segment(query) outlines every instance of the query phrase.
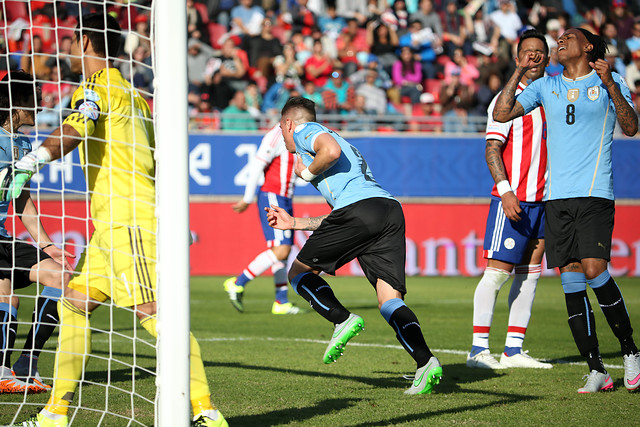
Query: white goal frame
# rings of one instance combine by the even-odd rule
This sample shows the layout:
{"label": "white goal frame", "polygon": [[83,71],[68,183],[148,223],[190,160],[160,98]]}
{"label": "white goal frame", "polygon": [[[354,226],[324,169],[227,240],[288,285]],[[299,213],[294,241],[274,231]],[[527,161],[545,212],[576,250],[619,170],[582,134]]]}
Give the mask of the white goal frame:
{"label": "white goal frame", "polygon": [[157,292],[158,318],[156,426],[188,426],[190,421],[189,370],[189,332],[190,328],[189,269],[189,184],[188,151],[186,0],[155,0],[153,4],[155,23],[152,29],[155,41],[154,62],[155,80],[154,113],[155,125],[157,170],[156,175],[158,232]]}

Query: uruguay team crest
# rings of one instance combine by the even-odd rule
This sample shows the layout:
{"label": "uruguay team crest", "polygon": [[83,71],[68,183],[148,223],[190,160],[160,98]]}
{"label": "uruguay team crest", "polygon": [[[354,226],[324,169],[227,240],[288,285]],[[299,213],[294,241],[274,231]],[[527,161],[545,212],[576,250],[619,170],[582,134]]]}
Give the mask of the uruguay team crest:
{"label": "uruguay team crest", "polygon": [[578,99],[580,90],[577,88],[573,88],[575,89],[569,89],[567,93],[567,98],[569,102],[574,102]]}
{"label": "uruguay team crest", "polygon": [[600,87],[598,86],[592,86],[594,87],[589,87],[587,91],[588,98],[593,101],[597,100],[600,94]]}

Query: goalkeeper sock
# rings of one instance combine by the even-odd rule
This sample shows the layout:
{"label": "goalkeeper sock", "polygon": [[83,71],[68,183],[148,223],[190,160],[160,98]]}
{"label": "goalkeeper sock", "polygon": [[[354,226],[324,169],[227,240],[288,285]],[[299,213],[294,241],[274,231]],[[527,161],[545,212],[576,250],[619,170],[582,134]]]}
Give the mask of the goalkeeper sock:
{"label": "goalkeeper sock", "polygon": [[60,325],[58,347],[56,354],[53,390],[48,403],[45,407],[50,413],[65,415],[68,410],[68,404],[72,401],[77,387],[82,377],[85,363],[91,351],[91,344],[90,313],[75,306],[65,298],[61,298],[57,305],[60,315]]}
{"label": "goalkeeper sock", "polygon": [[[193,334],[190,333],[190,388],[191,402],[194,414],[197,415],[206,410],[214,409],[210,399],[210,393],[203,364],[199,345]],[[157,315],[152,315],[141,320],[140,323],[154,338],[157,338]]]}
{"label": "goalkeeper sock", "polygon": [[0,303],[0,337],[1,365],[8,368],[11,368],[10,360],[12,349],[15,343],[17,328],[17,308],[8,303]]}
{"label": "goalkeeper sock", "polygon": [[248,265],[241,275],[237,276],[236,281],[236,286],[245,286],[251,280],[265,272],[268,269],[279,261],[271,249],[268,249],[261,253],[252,261]]}
{"label": "goalkeeper sock", "polygon": [[335,324],[343,323],[349,317],[350,313],[336,298],[331,288],[325,280],[318,275],[310,272],[306,272],[300,274],[293,278],[291,284],[295,292],[307,301],[313,309],[325,318]]}
{"label": "goalkeeper sock", "polygon": [[385,302],[380,309],[381,314],[389,324],[396,332],[396,338],[417,363],[417,368],[424,366],[433,355],[427,345],[421,330],[420,324],[417,318],[411,309],[399,298],[394,298]]}
{"label": "goalkeeper sock", "polygon": [[37,358],[40,354],[42,349],[52,334],[59,322],[59,318],[57,306],[57,302],[62,293],[61,289],[45,286],[36,303],[32,317],[32,325],[23,348],[22,356],[29,357],[34,357],[37,364]]}

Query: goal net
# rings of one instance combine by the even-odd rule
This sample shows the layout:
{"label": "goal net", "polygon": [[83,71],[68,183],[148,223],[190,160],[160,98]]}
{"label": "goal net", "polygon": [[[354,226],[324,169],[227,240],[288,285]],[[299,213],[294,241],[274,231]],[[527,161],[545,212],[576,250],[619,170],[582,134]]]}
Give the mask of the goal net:
{"label": "goal net", "polygon": [[[11,86],[12,70],[21,69],[34,76],[41,97],[34,127],[15,112],[14,97],[10,97],[9,118],[3,132],[10,138],[16,135],[15,123],[20,122],[19,132],[26,134],[34,149],[56,137],[56,130],[75,116],[81,125],[79,145],[61,159],[53,161],[32,176],[30,194],[39,214],[24,210],[15,200],[10,204],[5,226],[12,239],[11,263],[19,261],[19,244],[26,242],[43,248],[51,241],[72,255],[66,259],[87,274],[75,275],[71,282],[76,288],[92,289],[91,298],[101,301],[96,308],[84,306],[91,313],[88,337],[70,353],[85,358],[67,414],[72,425],[184,425],[188,420],[188,175],[186,171],[186,95],[168,83],[164,97],[155,96],[159,80],[170,81],[173,75],[180,79],[181,66],[170,67],[172,53],[162,58],[165,68],[161,70],[155,56],[162,43],[153,35],[158,21],[173,19],[173,32],[183,29],[184,2],[120,1],[52,1],[4,1],[0,3],[0,76]],[[5,368],[13,368],[19,360],[30,360],[31,368],[28,378],[16,371],[16,377],[31,386],[37,359],[37,370],[45,386],[53,383],[59,328],[38,348],[40,325],[56,325],[38,305],[45,295],[54,301],[57,297],[47,269],[32,269],[36,282],[25,287],[11,286],[9,295],[0,295],[0,319],[6,327],[0,340]],[[78,34],[84,34],[83,17],[92,12],[112,15],[120,25],[119,55],[109,57],[127,84],[121,87],[106,86],[73,46]],[[0,388],[0,425],[10,425],[37,413],[47,402],[52,392],[28,386],[26,392]],[[155,301],[154,276],[158,276],[158,342],[140,324],[135,305]],[[185,125],[179,123],[163,137],[172,137],[173,153],[165,153],[173,170],[163,169],[161,128],[158,123],[182,114],[182,104],[170,98],[184,96]],[[132,107],[100,122],[105,106],[115,109],[119,98],[128,98]],[[161,283],[172,286],[172,303],[177,309],[163,309]],[[182,422],[171,424],[160,408],[169,400]],[[12,283],[18,283],[29,268],[5,268]],[[173,252],[173,269],[164,276],[158,260]],[[156,183],[168,182],[163,173],[173,177],[165,200]],[[14,149],[11,161],[0,161],[0,170],[23,155]],[[175,381],[159,374],[170,367],[179,378]],[[138,97],[150,105],[153,116],[146,114]],[[83,99],[79,102],[76,90],[85,82]],[[129,258],[130,268],[114,270],[113,265],[124,265]],[[185,39],[175,36],[178,50],[185,50],[180,41]],[[164,238],[166,228],[179,238]],[[68,360],[58,353],[58,366]],[[34,225],[37,219],[43,224],[44,232]],[[121,120],[130,124],[121,129],[117,129]],[[92,97],[109,99],[100,102]],[[164,98],[165,108],[158,103]]]}

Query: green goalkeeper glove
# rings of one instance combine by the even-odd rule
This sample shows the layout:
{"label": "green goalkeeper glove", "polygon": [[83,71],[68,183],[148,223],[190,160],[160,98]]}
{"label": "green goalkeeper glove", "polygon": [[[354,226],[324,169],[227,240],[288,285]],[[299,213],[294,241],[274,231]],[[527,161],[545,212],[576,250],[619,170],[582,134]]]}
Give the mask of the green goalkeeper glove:
{"label": "green goalkeeper glove", "polygon": [[3,201],[10,201],[20,196],[25,185],[30,180],[34,173],[38,171],[47,162],[51,159],[48,150],[40,146],[37,150],[32,151],[16,162],[12,167],[10,166],[0,171],[0,180],[1,184],[0,193],[0,199]]}

